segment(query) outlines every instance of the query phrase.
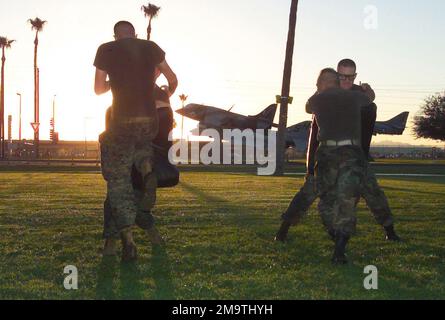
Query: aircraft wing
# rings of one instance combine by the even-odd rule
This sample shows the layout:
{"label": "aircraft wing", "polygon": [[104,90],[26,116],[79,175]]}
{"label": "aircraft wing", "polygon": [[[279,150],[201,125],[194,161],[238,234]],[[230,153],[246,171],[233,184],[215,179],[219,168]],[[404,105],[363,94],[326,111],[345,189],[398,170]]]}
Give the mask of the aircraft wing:
{"label": "aircraft wing", "polygon": [[207,113],[205,117],[200,123],[207,127],[224,129],[232,127],[236,122],[242,121],[242,117],[235,115],[231,115],[229,112],[221,110],[211,110],[213,111]]}

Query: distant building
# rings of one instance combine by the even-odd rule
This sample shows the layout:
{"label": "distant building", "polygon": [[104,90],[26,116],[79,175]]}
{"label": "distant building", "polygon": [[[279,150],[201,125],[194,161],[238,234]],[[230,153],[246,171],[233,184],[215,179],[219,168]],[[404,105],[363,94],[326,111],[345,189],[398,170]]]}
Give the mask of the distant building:
{"label": "distant building", "polygon": [[[92,160],[100,159],[99,143],[96,141],[60,141],[56,144],[52,141],[47,141],[41,140],[39,146],[40,159],[88,159]],[[12,143],[8,143],[8,155],[10,159],[31,159],[35,158],[34,140],[21,140],[23,141],[13,140]]]}

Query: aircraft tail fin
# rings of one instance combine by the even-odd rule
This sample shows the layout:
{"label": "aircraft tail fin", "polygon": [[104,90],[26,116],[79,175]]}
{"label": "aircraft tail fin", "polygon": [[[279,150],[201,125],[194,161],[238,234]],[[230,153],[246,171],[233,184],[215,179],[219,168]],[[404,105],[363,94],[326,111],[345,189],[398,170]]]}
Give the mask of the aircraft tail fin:
{"label": "aircraft tail fin", "polygon": [[395,117],[387,121],[387,123],[396,127],[401,127],[405,128],[409,114],[409,112],[403,112],[401,113]]}
{"label": "aircraft tail fin", "polygon": [[403,112],[401,113],[395,117],[385,122],[387,124],[393,128],[396,130],[394,131],[398,131],[397,134],[403,134],[403,132],[406,126],[407,121],[409,114],[409,112]]}
{"label": "aircraft tail fin", "polygon": [[274,118],[277,110],[277,104],[272,104],[262,111],[262,112],[255,116],[258,120],[263,120],[268,122],[273,123]]}
{"label": "aircraft tail fin", "polygon": [[390,120],[381,122],[377,121],[376,124],[374,131],[374,134],[382,134],[399,135],[403,134],[404,131],[406,127],[407,121],[409,114],[409,112],[403,112],[398,115]]}

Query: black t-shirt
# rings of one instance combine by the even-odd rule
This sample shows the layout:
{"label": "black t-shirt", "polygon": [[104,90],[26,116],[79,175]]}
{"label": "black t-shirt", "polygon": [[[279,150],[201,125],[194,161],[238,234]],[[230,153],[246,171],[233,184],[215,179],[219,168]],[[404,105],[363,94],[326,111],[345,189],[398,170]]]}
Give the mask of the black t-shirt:
{"label": "black t-shirt", "polygon": [[370,104],[369,98],[362,92],[337,88],[332,88],[310,98],[306,108],[306,112],[314,114],[319,128],[318,139],[320,141],[332,140],[339,141],[347,139],[361,139],[361,108]]}
{"label": "black t-shirt", "polygon": [[133,38],[126,38],[107,43],[101,45],[98,49],[94,63],[94,66],[101,70],[106,71],[110,80],[111,89],[113,96],[113,115],[114,119],[134,117],[142,117],[153,116],[156,111],[153,92],[154,84],[154,67],[165,60],[165,53],[156,43],[149,41]]}
{"label": "black t-shirt", "polygon": [[[373,103],[368,106],[362,108],[361,112],[362,124],[361,122],[362,132],[362,147],[365,153],[365,154],[369,154],[370,145],[375,124],[376,118],[376,107]],[[314,175],[315,157],[315,153],[319,145],[318,136],[318,125],[316,122],[315,117],[313,117],[310,136],[308,143],[307,156],[306,167],[307,165],[307,173]],[[361,86],[354,84],[351,90],[366,93],[366,92]]]}

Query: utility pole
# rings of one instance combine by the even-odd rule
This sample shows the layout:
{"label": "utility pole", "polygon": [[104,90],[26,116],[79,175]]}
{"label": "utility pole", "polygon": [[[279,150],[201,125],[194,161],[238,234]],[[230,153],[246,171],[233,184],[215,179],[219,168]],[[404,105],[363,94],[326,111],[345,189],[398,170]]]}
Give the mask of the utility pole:
{"label": "utility pole", "polygon": [[34,125],[33,127],[34,131],[34,136],[35,152],[35,156],[37,160],[39,157],[39,128],[40,124],[39,117],[39,68],[36,67],[35,72],[35,104]]}
{"label": "utility pole", "polygon": [[279,97],[280,107],[279,124],[277,138],[277,159],[275,175],[280,176],[284,174],[284,163],[285,141],[285,136],[287,124],[288,110],[288,104],[291,103],[292,98],[289,97],[293,57],[294,49],[295,33],[297,17],[298,0],[292,0],[289,19],[289,27],[286,51],[285,63],[284,67],[282,87],[281,97]]}
{"label": "utility pole", "polygon": [[50,120],[50,139],[53,145],[58,143],[58,134],[55,130],[55,105],[56,95],[54,95],[53,101],[53,105],[52,116]]}
{"label": "utility pole", "polygon": [[8,115],[8,131],[7,148],[7,152],[9,155],[12,149],[12,115]]}
{"label": "utility pole", "polygon": [[[185,102],[187,99],[189,97],[184,94],[181,94],[179,97],[181,101],[182,105],[182,108],[186,107],[185,106]],[[183,130],[184,120],[184,116],[182,113],[181,124],[181,141],[183,141]]]}
{"label": "utility pole", "polygon": [[5,151],[4,146],[5,143],[4,138],[4,113],[5,109],[4,104],[4,93],[5,89],[4,82],[4,77],[5,59],[6,61],[5,54],[5,49],[6,48],[2,47],[2,59],[1,74],[0,105],[0,145],[1,143],[0,150],[0,159],[4,160],[5,156],[4,151]]}
{"label": "utility pole", "polygon": [[53,125],[53,129],[55,132],[55,107],[56,95],[54,95],[53,100],[53,108],[52,113]]}
{"label": "utility pole", "polygon": [[22,134],[21,136],[22,130],[21,131],[22,125],[22,97],[21,93],[17,93],[17,94],[19,97],[19,141],[23,140],[22,139]]}
{"label": "utility pole", "polygon": [[13,143],[12,142],[12,115],[8,115],[8,140],[7,138],[8,142],[8,146],[9,148],[9,144]]}

